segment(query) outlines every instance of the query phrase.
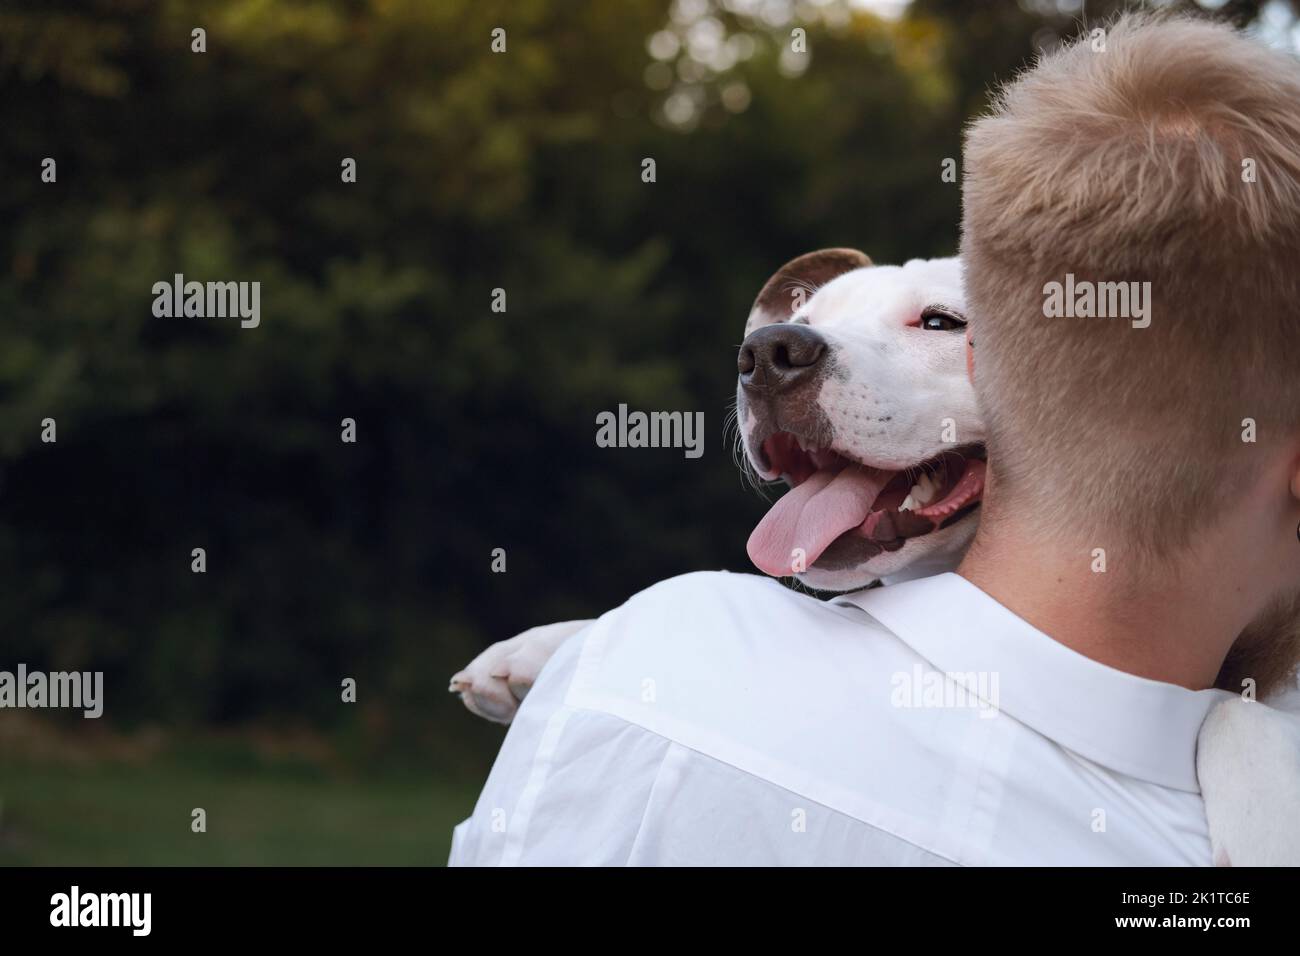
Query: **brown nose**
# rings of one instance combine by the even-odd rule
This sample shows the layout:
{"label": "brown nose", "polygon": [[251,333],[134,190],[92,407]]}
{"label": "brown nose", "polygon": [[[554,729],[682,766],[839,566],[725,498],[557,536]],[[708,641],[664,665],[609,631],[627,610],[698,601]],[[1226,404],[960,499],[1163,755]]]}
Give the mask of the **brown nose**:
{"label": "brown nose", "polygon": [[777,393],[789,390],[816,378],[823,368],[823,359],[827,351],[827,343],[816,331],[805,325],[778,324],[760,328],[749,335],[741,345],[738,357],[738,368],[741,385],[747,390]]}

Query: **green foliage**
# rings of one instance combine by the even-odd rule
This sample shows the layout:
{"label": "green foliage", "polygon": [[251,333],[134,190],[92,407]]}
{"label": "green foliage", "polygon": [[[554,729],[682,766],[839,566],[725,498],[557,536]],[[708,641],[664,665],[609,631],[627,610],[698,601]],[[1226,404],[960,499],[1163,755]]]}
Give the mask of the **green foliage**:
{"label": "green foliage", "polygon": [[[346,2],[149,0],[23,1],[0,13],[0,121],[0,547],[2,659],[41,667],[105,669],[109,719],[190,725],[289,719],[340,732],[359,755],[420,747],[438,769],[482,766],[496,738],[447,700],[445,679],[483,644],[545,620],[598,613],[659,578],[699,568],[748,569],[742,545],[763,504],[739,482],[722,435],[742,323],[757,288],[788,257],[824,245],[857,245],[882,262],[955,250],[960,188],[938,178],[989,85],[1024,63],[1037,33],[1073,30],[1071,15],[1026,13],[1027,5],[924,2],[895,24],[856,9],[809,22],[809,68],[793,76],[781,59],[790,31],[720,10],[716,20],[750,52],[716,74],[676,59],[655,64],[645,41],[669,22],[660,0],[350,0]],[[668,450],[617,453],[594,446],[595,414],[624,402],[635,408],[705,410],[707,454],[696,462]],[[173,276],[262,282],[262,326],[151,316],[151,286]],[[667,122],[665,104],[677,92],[694,105],[688,121]],[[341,678],[358,679],[359,703],[339,704]],[[190,573],[190,550],[207,548],[208,573]],[[42,418],[58,420],[58,444],[40,443]],[[358,421],[358,444],[339,442],[342,418]],[[39,182],[43,157],[58,160],[58,183]],[[507,548],[508,573],[489,573],[494,547]],[[358,183],[340,182],[342,158],[357,159]],[[508,52],[491,53],[490,31],[507,28]],[[658,182],[641,182],[641,158],[657,160]],[[207,30],[207,53],[190,52],[193,28]],[[496,287],[507,289],[508,312],[489,311]]]}

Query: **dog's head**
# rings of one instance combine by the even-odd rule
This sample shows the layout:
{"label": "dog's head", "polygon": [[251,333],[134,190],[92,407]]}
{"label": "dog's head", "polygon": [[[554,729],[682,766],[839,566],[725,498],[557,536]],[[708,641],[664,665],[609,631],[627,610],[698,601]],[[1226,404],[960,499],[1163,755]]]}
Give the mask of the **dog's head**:
{"label": "dog's head", "polygon": [[775,577],[794,574],[813,588],[841,591],[861,588],[880,578],[906,576],[954,567],[975,533],[984,474],[984,430],[966,370],[964,297],[959,259],[913,260],[902,266],[876,266],[858,250],[829,249],[804,255],[783,266],[763,287],[749,315],[739,356],[737,422],[747,458],[762,480],[783,479],[792,487],[769,511],[751,535],[747,549],[756,566]]}

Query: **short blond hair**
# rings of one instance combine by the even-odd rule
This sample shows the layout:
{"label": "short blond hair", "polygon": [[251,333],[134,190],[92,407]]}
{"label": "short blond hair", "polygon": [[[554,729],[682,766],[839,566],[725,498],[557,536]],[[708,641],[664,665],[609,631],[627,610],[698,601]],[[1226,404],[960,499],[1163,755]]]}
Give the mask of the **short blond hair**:
{"label": "short blond hair", "polygon": [[[1001,91],[988,115],[971,124],[967,134],[962,247],[976,356],[975,384],[987,421],[996,482],[1036,519],[1149,560],[1169,554],[1204,526],[1261,458],[1242,439],[1245,419],[1254,419],[1260,444],[1292,437],[1300,430],[1300,62],[1208,20],[1147,16],[1122,16],[1100,38],[1090,35],[1045,56]],[[1122,318],[1049,318],[1044,313],[1045,287],[1069,274],[1077,280],[1150,282],[1151,322],[1143,329]]]}

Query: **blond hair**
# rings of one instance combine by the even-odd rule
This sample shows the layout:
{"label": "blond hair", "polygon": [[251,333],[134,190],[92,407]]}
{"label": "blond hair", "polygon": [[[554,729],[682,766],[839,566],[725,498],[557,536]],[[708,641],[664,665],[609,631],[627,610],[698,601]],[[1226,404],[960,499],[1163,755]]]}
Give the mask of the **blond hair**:
{"label": "blond hair", "polygon": [[[1257,471],[1261,449],[1300,432],[1300,62],[1220,24],[1188,18],[1129,16],[1116,20],[1099,39],[1091,34],[1048,55],[1001,90],[989,114],[969,126],[966,144],[962,250],[976,352],[975,384],[988,425],[990,454],[998,487],[1043,528],[1072,528],[1083,542],[1101,542],[1149,563],[1186,544]],[[1045,291],[1070,275],[1077,282],[1150,282],[1150,325],[1144,328],[1122,318],[1067,318],[1045,314]],[[1252,419],[1259,443],[1242,442]]]}
{"label": "blond hair", "polygon": [[[1158,555],[1183,544],[1196,521],[1231,492],[1228,463],[1249,464],[1242,439],[1243,419],[1255,419],[1261,440],[1300,428],[1300,63],[1218,24],[1202,21],[1125,17],[1110,26],[1102,53],[1086,38],[1046,57],[1000,92],[992,113],[971,125],[967,138],[962,250],[979,352],[975,385],[984,401],[999,480],[1023,499],[1052,499]],[[1084,281],[1151,281],[1152,325],[1138,329],[1123,319],[1069,319],[1044,316],[1044,286],[1070,274]]]}

